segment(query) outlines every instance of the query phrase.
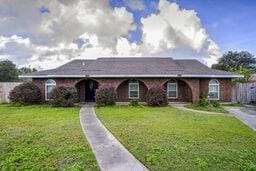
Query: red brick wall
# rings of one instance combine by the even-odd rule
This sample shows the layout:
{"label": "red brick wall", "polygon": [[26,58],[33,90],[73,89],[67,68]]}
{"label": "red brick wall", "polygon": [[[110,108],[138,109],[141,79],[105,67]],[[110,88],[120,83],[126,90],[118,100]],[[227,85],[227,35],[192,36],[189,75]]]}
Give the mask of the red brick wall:
{"label": "red brick wall", "polygon": [[[188,101],[195,102],[199,100],[199,95],[205,93],[207,94],[208,92],[209,79],[187,78],[177,78],[178,82],[179,92],[179,96],[177,100],[171,100],[174,101]],[[129,79],[123,78],[113,78],[109,79],[105,78],[95,78],[94,80],[98,82],[99,86],[110,85],[117,89],[118,97],[118,101],[124,100],[128,102],[128,84],[124,84],[124,82]],[[145,97],[147,89],[157,86],[164,86],[169,79],[170,78],[142,78],[138,80],[141,82],[140,90],[141,88],[140,93],[141,101],[145,101]],[[63,85],[64,86],[76,86],[78,90],[80,101],[84,101],[84,89],[77,84],[78,82],[84,80],[81,78],[53,78],[56,82],[57,86]],[[218,79],[220,83],[220,100],[224,102],[231,101],[231,97],[232,89],[231,79]],[[42,93],[42,100],[46,99],[44,98],[45,81],[48,79],[33,79],[33,81],[40,89]]]}
{"label": "red brick wall", "polygon": [[[76,82],[80,79],[66,78],[53,78],[53,80],[55,80],[57,86],[75,86]],[[35,80],[35,77],[32,81],[40,88],[41,92],[42,101],[46,100],[45,99],[45,82],[49,79],[40,78],[36,78]]]}
{"label": "red brick wall", "polygon": [[[173,102],[177,101],[184,102],[192,102],[192,94],[191,90],[188,85],[188,84],[183,81],[179,80],[177,80],[178,88],[178,98],[176,99],[168,99],[168,101]],[[166,82],[163,87],[164,87],[165,91],[167,90],[167,82]]]}
{"label": "red brick wall", "polygon": [[[129,97],[129,82],[128,80],[123,82],[118,86],[117,90],[116,88],[117,96],[117,101],[120,102],[128,102],[130,100]],[[139,101],[146,101],[147,88],[143,82],[139,81]]]}
{"label": "red brick wall", "polygon": [[[231,79],[225,79],[221,78],[223,79],[216,79],[219,81],[220,101],[225,102],[231,102],[232,94],[232,86]],[[207,79],[208,78],[204,79],[200,79],[200,95],[207,95],[209,90],[209,81],[212,79]]]}

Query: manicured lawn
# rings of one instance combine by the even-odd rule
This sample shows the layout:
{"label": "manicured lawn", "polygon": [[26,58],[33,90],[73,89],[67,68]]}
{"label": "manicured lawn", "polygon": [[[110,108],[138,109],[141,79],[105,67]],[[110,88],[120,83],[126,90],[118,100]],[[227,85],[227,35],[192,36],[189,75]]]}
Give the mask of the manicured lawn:
{"label": "manicured lawn", "polygon": [[114,106],[116,107],[100,107],[95,109],[98,116],[103,122],[122,143],[140,160],[151,170],[202,170],[256,170],[256,133],[232,116],[227,115],[216,115],[184,111],[169,107],[154,108],[144,107]]}
{"label": "manicured lawn", "polygon": [[228,111],[227,111],[221,106],[217,107],[209,106],[211,105],[204,107],[200,106],[197,104],[188,104],[190,105],[186,105],[185,107],[196,110],[200,110],[212,112],[223,113],[228,113]]}
{"label": "manicured lawn", "polygon": [[95,158],[88,144],[80,126],[79,119],[79,108],[77,107],[65,109],[63,108],[52,108],[45,105],[16,107],[6,104],[0,104],[0,170],[80,170],[98,170]]}

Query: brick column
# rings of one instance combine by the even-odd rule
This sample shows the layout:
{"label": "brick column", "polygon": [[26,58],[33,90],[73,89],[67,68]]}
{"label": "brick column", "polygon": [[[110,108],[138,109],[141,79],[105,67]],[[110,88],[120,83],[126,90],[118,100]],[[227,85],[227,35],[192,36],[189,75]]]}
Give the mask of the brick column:
{"label": "brick column", "polygon": [[180,79],[182,80],[188,84],[191,90],[192,94],[192,103],[194,103],[198,101],[199,99],[200,90],[199,79],[189,78],[183,78],[185,79]]}

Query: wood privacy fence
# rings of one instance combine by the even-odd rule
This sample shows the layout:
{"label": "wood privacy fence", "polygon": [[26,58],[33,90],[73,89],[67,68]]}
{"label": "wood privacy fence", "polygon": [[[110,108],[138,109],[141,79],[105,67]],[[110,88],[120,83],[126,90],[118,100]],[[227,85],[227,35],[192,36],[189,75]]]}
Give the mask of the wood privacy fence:
{"label": "wood privacy fence", "polygon": [[232,95],[233,95],[232,100],[234,102],[239,102],[243,104],[247,104],[253,101],[256,101],[256,82],[251,82],[247,83],[237,83],[233,86],[233,90]]}
{"label": "wood privacy fence", "polygon": [[9,94],[12,89],[18,85],[22,83],[23,82],[0,82],[0,103],[7,102],[11,101],[9,99]]}

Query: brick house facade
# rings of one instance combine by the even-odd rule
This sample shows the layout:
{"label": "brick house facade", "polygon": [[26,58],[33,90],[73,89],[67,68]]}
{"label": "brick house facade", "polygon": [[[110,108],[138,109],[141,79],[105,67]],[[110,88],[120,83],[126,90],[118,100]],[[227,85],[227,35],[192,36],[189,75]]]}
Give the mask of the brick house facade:
{"label": "brick house facade", "polygon": [[95,91],[100,88],[106,86],[113,86],[117,93],[117,102],[127,102],[135,97],[141,101],[146,101],[146,94],[149,89],[155,87],[161,87],[166,91],[169,102],[194,102],[198,101],[201,95],[210,95],[210,98],[213,98],[222,102],[230,102],[232,93],[232,83],[230,79],[240,77],[242,76],[227,72],[211,69],[195,60],[174,60],[171,58],[100,58],[96,60],[75,60],[55,69],[37,72],[29,75],[19,76],[22,78],[32,78],[32,80],[40,89],[42,93],[42,100],[47,100],[47,94],[51,91],[53,87],[60,86],[76,87],[79,98],[79,102],[93,101],[95,96]]}
{"label": "brick house facade", "polygon": [[[159,78],[138,78],[139,82],[139,88],[140,92],[139,99],[141,101],[146,101],[146,94],[149,89],[156,86],[162,86],[166,91],[166,83],[170,80],[177,80],[178,86],[178,97],[174,99],[169,99],[169,101],[178,102],[195,102],[199,100],[200,95],[207,95],[209,92],[209,81],[212,79],[206,78],[201,79],[197,78],[163,78],[165,79]],[[79,95],[79,102],[85,102],[85,80],[93,80],[99,84],[98,89],[102,86],[113,86],[116,91],[118,96],[117,101],[120,102],[127,102],[130,100],[128,96],[128,89],[129,79],[119,78],[113,78],[109,79],[101,78],[90,79],[78,78],[73,79],[69,78],[50,78],[57,82],[56,83],[56,86],[65,86],[76,87]],[[230,78],[219,78],[219,93],[220,95],[219,100],[223,102],[230,102],[232,93],[232,84]],[[33,81],[40,89],[42,93],[42,100],[46,99],[45,98],[45,83],[49,78],[34,78]]]}

